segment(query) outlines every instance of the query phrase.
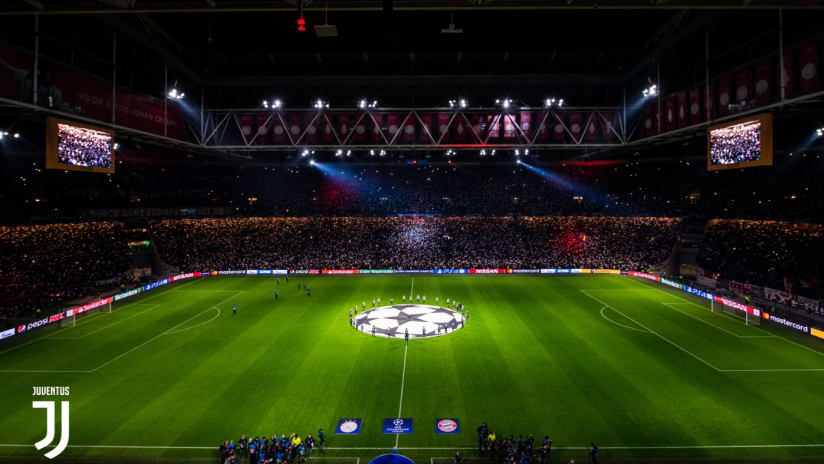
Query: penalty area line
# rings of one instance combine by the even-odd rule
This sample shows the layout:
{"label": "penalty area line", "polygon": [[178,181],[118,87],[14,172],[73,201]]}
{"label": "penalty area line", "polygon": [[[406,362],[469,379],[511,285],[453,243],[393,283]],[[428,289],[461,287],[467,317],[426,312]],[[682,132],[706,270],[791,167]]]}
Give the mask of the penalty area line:
{"label": "penalty area line", "polygon": [[[128,302],[122,305],[118,310],[119,311],[134,305],[143,304],[147,301],[166,294],[172,291],[181,289],[183,287],[197,282],[200,280],[194,280],[178,286],[163,289],[154,295],[132,302]],[[12,347],[4,351],[0,352],[0,356],[38,341],[51,338],[55,335],[64,332],[56,329],[55,332],[34,338],[18,345]],[[70,327],[64,330],[69,330],[92,321],[97,320],[97,316],[109,314],[110,315],[112,313],[103,313],[101,312],[90,316]],[[74,372],[85,372],[83,371],[71,371]],[[1,372],[12,372],[7,370],[8,371],[0,371]]]}
{"label": "penalty area line", "polygon": [[211,310],[243,293],[243,291],[240,291],[216,304],[185,320],[171,328],[142,343],[104,363],[92,370],[94,372],[119,359],[153,341],[163,336],[175,333],[175,329],[183,325],[189,321],[201,315],[206,312]]}
{"label": "penalty area line", "polygon": [[[185,320],[170,328],[158,334],[146,341],[107,361],[93,369],[89,370],[26,370],[16,369],[0,370],[0,373],[93,373],[104,367],[155,340],[165,335],[170,335],[188,330],[189,328],[176,331],[177,328],[208,311],[218,309],[218,317],[220,313],[218,306],[230,300],[243,293],[245,290],[239,292]],[[210,320],[192,327],[194,328],[212,321],[217,318],[215,316]]]}
{"label": "penalty area line", "polygon": [[637,331],[643,333],[652,333],[645,330],[640,329],[628,326],[620,323],[611,319],[604,314],[604,310],[608,308],[608,306],[605,306],[601,308],[600,313],[603,318],[612,323],[630,330]]}
{"label": "penalty area line", "polygon": [[722,370],[707,361],[661,335],[618,310],[599,299],[593,296],[584,289],[580,289],[580,291],[589,297],[605,306],[609,307],[611,309],[637,325],[653,334],[687,354],[711,368],[717,372]]}

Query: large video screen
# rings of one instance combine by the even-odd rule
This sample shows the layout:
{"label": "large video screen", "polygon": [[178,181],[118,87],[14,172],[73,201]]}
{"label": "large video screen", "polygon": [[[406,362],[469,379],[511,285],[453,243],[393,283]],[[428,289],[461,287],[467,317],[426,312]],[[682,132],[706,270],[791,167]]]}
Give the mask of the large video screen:
{"label": "large video screen", "polygon": [[708,170],[730,169],[744,167],[773,165],[773,136],[772,115],[767,113],[743,119],[720,125],[710,127],[708,131]]}
{"label": "large video screen", "polygon": [[47,123],[46,152],[46,167],[52,169],[75,170],[93,172],[113,173],[115,168],[114,149],[114,133],[109,130],[93,126],[55,118],[48,118]]}

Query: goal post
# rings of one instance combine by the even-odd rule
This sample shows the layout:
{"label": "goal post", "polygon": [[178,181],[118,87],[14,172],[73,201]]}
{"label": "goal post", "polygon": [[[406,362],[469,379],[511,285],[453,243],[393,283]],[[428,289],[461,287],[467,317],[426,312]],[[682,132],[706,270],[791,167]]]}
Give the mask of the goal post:
{"label": "goal post", "polygon": [[730,314],[735,317],[741,319],[745,325],[760,325],[760,317],[739,308],[719,302],[719,305],[715,306],[716,309],[720,309],[722,312]]}
{"label": "goal post", "polygon": [[61,328],[74,327],[76,323],[76,315],[73,315],[66,317],[58,321],[58,328]]}

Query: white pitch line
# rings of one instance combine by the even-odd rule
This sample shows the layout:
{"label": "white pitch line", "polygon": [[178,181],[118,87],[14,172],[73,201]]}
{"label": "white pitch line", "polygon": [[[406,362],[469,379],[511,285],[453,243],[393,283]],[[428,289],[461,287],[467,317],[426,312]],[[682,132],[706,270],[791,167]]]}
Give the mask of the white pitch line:
{"label": "white pitch line", "polygon": [[[153,341],[160,337],[174,333],[174,329],[199,316],[207,311],[214,309],[218,309],[218,316],[220,313],[218,306],[244,292],[243,290],[216,304],[187,319],[171,328],[134,347],[110,360],[91,370],[20,370],[16,369],[0,370],[3,373],[92,373],[132,352]],[[211,322],[213,319],[207,322]]]}
{"label": "white pitch line", "polygon": [[[408,346],[408,339],[405,343],[404,354],[403,368],[402,373],[402,378],[400,391],[399,408],[397,417],[400,418],[401,417],[402,409],[404,386],[405,380],[405,372],[407,360]],[[412,301],[412,297],[414,286],[414,278],[412,278],[410,293],[410,304]],[[396,434],[396,439],[394,448],[398,448],[399,438],[400,434]]]}
{"label": "white pitch line", "polygon": [[91,335],[99,332],[119,323],[124,321],[135,317],[147,311],[149,311],[161,305],[162,304],[153,304],[148,306],[149,307],[127,317],[116,321],[106,325],[93,331],[79,336],[73,337],[54,337],[57,339],[81,339]]}
{"label": "white pitch line", "polygon": [[665,306],[678,312],[710,326],[717,329],[722,331],[728,334],[736,337],[741,338],[742,336],[709,322],[688,313],[680,310],[675,307],[670,303],[661,303]]}
{"label": "white pitch line", "polygon": [[[598,446],[603,450],[671,450],[694,449],[763,449],[824,448],[824,444],[755,444],[751,445],[675,445],[653,446]],[[133,445],[75,445],[69,444],[68,448],[107,449],[172,449],[205,450],[216,450],[218,446],[197,446]],[[457,447],[411,447],[399,448],[399,450],[475,450],[478,446],[459,446]],[[390,447],[326,447],[327,450],[390,450]],[[553,449],[568,450],[587,450],[589,446],[553,446]],[[33,444],[0,444],[1,447],[31,448]],[[56,447],[53,443],[47,447]]]}
{"label": "white pitch line", "polygon": [[[775,337],[788,343],[795,345],[800,348],[810,351],[820,356],[824,356],[824,352],[819,351],[810,347],[801,344],[782,336],[773,334],[770,332],[757,326],[747,325],[747,326],[770,335],[775,335]],[[652,284],[646,282],[642,279],[635,279],[635,281],[641,283],[641,284],[665,294],[674,296],[688,303],[701,307],[701,306],[681,295],[675,294],[671,294],[667,291]],[[721,312],[722,315],[727,313]],[[732,318],[736,316],[728,316]]]}
{"label": "white pitch line", "polygon": [[[776,338],[777,336],[773,334],[759,335],[739,335],[725,329],[710,322],[680,310],[672,305],[680,305],[688,304],[696,306],[705,309],[699,305],[691,302],[684,302],[666,303],[661,303],[681,313],[690,317],[694,318],[699,321],[712,326],[729,334],[739,338]],[[754,326],[748,326],[754,328]]]}
{"label": "white pitch line", "polygon": [[655,335],[701,362],[719,373],[722,370],[700,357],[696,355],[672,341],[652,330],[609,305],[597,298],[593,296],[583,289],[580,289],[581,292],[598,302],[608,307],[619,314]]}
{"label": "white pitch line", "polygon": [[203,311],[189,318],[169,329],[163,332],[133,348],[104,363],[91,371],[94,372],[119,359],[126,355],[155,340],[158,338],[173,332],[178,327],[208,311],[233,298],[244,292],[245,291],[240,291],[226,299]]}
{"label": "white pitch line", "polygon": [[[166,293],[173,290],[178,290],[183,287],[194,283],[201,280],[194,280],[178,286],[164,289],[156,294],[149,297],[144,298],[137,301],[124,304],[120,309],[121,310],[129,306],[137,304],[142,304],[149,300],[153,299]],[[0,352],[0,356],[38,341],[50,338],[55,335],[64,331],[55,330],[54,332],[46,335],[37,337],[20,344],[12,347],[4,351]],[[100,315],[111,314],[109,313],[98,313],[98,314],[87,317],[82,321],[65,330],[69,330],[90,321],[94,320],[95,317]]]}
{"label": "white pitch line", "polygon": [[769,368],[765,369],[722,369],[721,372],[819,372],[824,371],[824,368],[778,368],[774,369]]}
{"label": "white pitch line", "polygon": [[167,331],[166,333],[167,335],[179,333],[193,329],[212,322],[216,319],[221,315],[221,310],[215,306],[209,309],[217,309],[217,314],[207,321],[201,323],[193,326],[178,330],[174,331]]}
{"label": "white pitch line", "polygon": [[604,310],[608,308],[605,306],[601,308],[600,313],[602,317],[612,323],[625,328],[643,333],[651,333],[637,328],[636,328],[625,325],[617,322],[611,319],[604,314]]}

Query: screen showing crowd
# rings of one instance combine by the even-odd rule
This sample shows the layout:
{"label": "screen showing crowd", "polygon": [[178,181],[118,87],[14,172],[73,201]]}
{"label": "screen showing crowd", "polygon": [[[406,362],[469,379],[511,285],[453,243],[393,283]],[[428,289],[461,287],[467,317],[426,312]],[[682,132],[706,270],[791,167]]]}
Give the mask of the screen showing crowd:
{"label": "screen showing crowd", "polygon": [[112,136],[108,133],[86,128],[78,127],[63,123],[58,123],[57,139],[58,163],[74,166],[112,168]]}
{"label": "screen showing crowd", "polygon": [[757,161],[761,160],[761,142],[762,122],[757,120],[711,130],[710,135],[710,161],[712,165],[727,165]]}

